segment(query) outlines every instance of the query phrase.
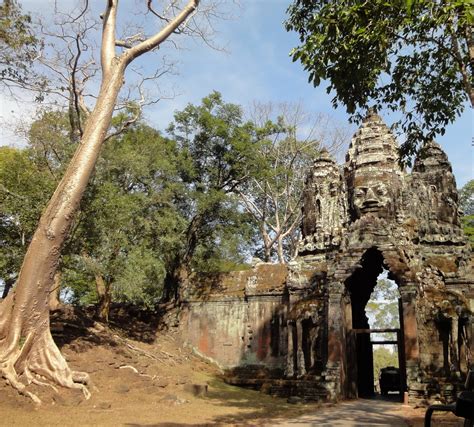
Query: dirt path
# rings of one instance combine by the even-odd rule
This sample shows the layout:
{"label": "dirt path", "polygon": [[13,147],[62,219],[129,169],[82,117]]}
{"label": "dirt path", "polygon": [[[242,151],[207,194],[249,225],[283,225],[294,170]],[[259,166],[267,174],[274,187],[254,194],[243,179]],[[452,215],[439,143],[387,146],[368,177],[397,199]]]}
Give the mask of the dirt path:
{"label": "dirt path", "polygon": [[284,427],[289,426],[296,426],[300,427],[313,426],[342,426],[346,427],[379,426],[408,426],[402,415],[402,405],[396,402],[370,399],[359,399],[321,408],[313,414],[305,415],[294,419],[283,421],[275,425]]}
{"label": "dirt path", "polygon": [[[424,412],[423,408],[414,409],[403,405],[396,401],[379,398],[377,399],[361,399],[339,403],[340,404],[323,406],[313,413],[286,420],[282,420],[277,423],[272,423],[271,426],[290,427],[310,427],[308,426],[335,427],[341,426],[348,427],[391,426],[404,426],[419,427],[423,426]],[[463,425],[463,420],[452,415],[444,414],[433,417],[432,426],[454,427]]]}

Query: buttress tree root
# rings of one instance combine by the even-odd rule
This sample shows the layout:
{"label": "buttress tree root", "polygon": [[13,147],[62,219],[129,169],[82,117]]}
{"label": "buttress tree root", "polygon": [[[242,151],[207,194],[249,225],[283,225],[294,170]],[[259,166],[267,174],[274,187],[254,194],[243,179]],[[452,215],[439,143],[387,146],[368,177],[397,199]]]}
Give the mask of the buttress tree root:
{"label": "buttress tree root", "polygon": [[38,322],[32,328],[15,321],[15,294],[11,293],[0,305],[0,373],[8,382],[12,386],[22,394],[30,398],[37,404],[41,402],[37,395],[27,390],[27,386],[31,384],[44,385],[50,385],[54,390],[58,391],[54,384],[69,388],[81,389],[86,399],[91,396],[86,386],[89,380],[87,373],[72,371],[52,338],[49,325],[49,315],[48,311],[39,316]]}
{"label": "buttress tree root", "polygon": [[[78,147],[65,173],[42,215],[24,259],[15,288],[0,304],[0,373],[15,389],[40,404],[40,398],[26,389],[30,384],[49,385],[56,389],[55,385],[82,390],[87,399],[90,395],[86,387],[87,375],[72,371],[53,340],[50,330],[49,315],[49,295],[59,263],[62,248],[70,230],[81,200],[100,153],[100,149],[107,136],[119,92],[124,81],[125,70],[130,63],[143,54],[155,49],[179,28],[181,34],[186,27],[189,17],[193,15],[200,0],[188,0],[181,10],[173,9],[174,14],[157,33],[146,39],[125,46],[115,37],[118,0],[106,0],[106,12],[102,15],[103,23],[101,54],[102,80],[95,107],[89,115]],[[119,55],[116,49],[117,44],[125,48]],[[151,9],[151,0],[146,5]]]}

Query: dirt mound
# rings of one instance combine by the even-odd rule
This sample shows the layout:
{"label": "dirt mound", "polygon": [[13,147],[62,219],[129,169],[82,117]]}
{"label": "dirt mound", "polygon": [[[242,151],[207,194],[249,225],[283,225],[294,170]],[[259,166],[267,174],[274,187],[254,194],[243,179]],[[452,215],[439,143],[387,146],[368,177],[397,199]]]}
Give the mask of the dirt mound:
{"label": "dirt mound", "polygon": [[165,316],[167,322],[158,322],[162,316],[131,312],[123,307],[118,307],[113,313],[112,320],[108,326],[92,320],[89,312],[66,307],[52,315],[51,326],[54,338],[73,370],[88,372],[92,381],[89,387],[92,398],[86,401],[80,391],[61,389],[55,391],[52,387],[32,386],[31,390],[41,397],[43,404],[38,408],[28,399],[20,395],[5,383],[0,381],[0,425],[70,426],[85,425],[167,426],[188,425],[260,425],[272,417],[296,415],[314,407],[310,405],[293,406],[282,399],[274,398],[252,391],[226,385],[220,378],[220,373],[216,367],[199,358],[183,347],[176,327],[176,313],[168,310]]}

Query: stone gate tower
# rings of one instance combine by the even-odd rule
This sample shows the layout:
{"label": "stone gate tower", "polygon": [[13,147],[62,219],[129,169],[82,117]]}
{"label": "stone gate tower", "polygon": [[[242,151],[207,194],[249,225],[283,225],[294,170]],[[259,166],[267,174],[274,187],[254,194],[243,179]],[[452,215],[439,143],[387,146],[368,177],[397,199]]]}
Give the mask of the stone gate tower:
{"label": "stone gate tower", "polygon": [[[422,148],[411,173],[403,172],[398,163],[396,140],[377,114],[370,113],[352,140],[341,173],[326,154],[315,162],[307,181],[303,210],[304,216],[299,254],[290,267],[288,286],[290,294],[302,294],[316,286],[322,288],[320,304],[325,304],[325,318],[321,320],[327,329],[325,374],[333,395],[350,397],[373,394],[372,352],[368,319],[364,310],[380,274],[385,268],[390,278],[397,283],[400,295],[400,322],[399,343],[400,364],[404,383],[412,397],[421,398],[434,394],[448,395],[453,391],[452,383],[466,371],[472,349],[472,320],[473,284],[470,274],[471,250],[461,230],[455,181],[447,157],[438,144],[431,142]],[[330,173],[321,173],[322,164]],[[319,282],[315,284],[315,271]]]}
{"label": "stone gate tower", "polygon": [[449,160],[438,144],[431,142],[422,148],[409,174],[398,165],[396,140],[377,114],[370,113],[352,139],[343,169],[325,151],[315,161],[306,179],[303,200],[302,236],[297,257],[286,267],[282,265],[259,264],[253,270],[208,278],[196,277],[188,289],[184,319],[186,341],[200,353],[237,372],[231,379],[236,384],[259,386],[277,394],[297,394],[304,397],[321,396],[333,399],[372,394],[374,386],[371,337],[365,307],[376,284],[378,275],[385,269],[398,286],[400,321],[397,340],[403,385],[413,401],[440,395],[449,401],[473,360],[473,334],[474,284],[471,259],[472,250],[460,227],[457,191]]}

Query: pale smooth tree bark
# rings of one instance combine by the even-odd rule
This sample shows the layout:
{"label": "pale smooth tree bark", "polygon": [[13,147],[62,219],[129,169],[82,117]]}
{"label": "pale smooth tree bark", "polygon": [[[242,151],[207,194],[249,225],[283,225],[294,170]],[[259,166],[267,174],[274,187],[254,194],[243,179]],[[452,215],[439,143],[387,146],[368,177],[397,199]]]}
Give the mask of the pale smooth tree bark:
{"label": "pale smooth tree bark", "polygon": [[86,123],[80,143],[64,175],[41,217],[23,262],[15,289],[0,304],[0,373],[12,386],[38,403],[40,399],[26,388],[30,383],[60,385],[65,387],[82,389],[87,399],[91,395],[86,387],[87,376],[71,370],[52,338],[49,321],[49,294],[52,287],[62,248],[70,229],[81,199],[97,160],[112,119],[115,104],[124,80],[124,74],[128,65],[139,56],[154,49],[187,22],[198,6],[200,0],[191,0],[173,17],[165,21],[162,29],[153,36],[127,47],[121,54],[117,54],[116,47],[119,43],[115,36],[118,0],[107,0],[103,20],[101,55],[102,81],[96,104]]}

